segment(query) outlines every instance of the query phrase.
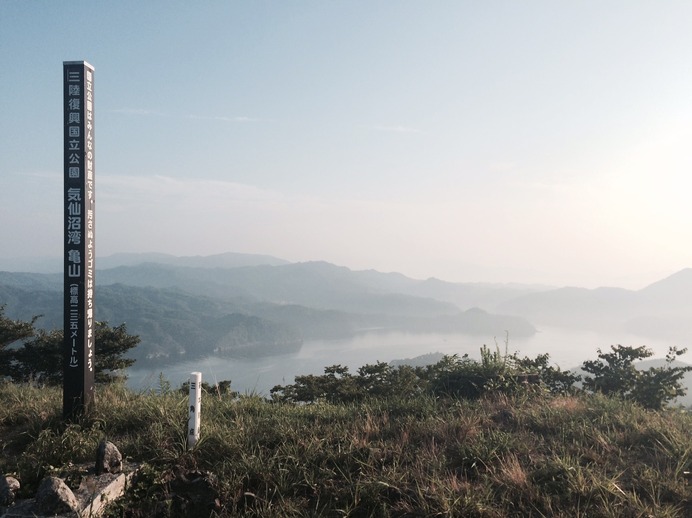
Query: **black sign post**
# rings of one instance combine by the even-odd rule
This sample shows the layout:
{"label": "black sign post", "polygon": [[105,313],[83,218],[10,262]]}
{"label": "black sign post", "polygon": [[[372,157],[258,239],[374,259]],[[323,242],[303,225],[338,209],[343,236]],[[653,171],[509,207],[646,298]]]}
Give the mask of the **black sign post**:
{"label": "black sign post", "polygon": [[65,419],[70,419],[86,412],[94,403],[95,336],[94,313],[95,264],[94,161],[94,68],[86,62],[63,62],[64,106],[64,306],[63,415]]}

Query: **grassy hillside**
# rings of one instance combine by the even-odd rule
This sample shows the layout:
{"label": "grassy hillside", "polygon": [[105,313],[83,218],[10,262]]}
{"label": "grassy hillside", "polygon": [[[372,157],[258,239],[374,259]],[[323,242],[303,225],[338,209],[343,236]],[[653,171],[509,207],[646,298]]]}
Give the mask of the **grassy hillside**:
{"label": "grassy hillside", "polygon": [[273,402],[252,396],[237,397],[206,392],[202,402],[202,439],[192,451],[186,451],[187,396],[163,383],[156,393],[134,393],[121,386],[99,387],[95,412],[78,424],[66,425],[61,421],[61,391],[7,383],[0,385],[0,471],[20,478],[25,497],[31,494],[44,474],[57,473],[79,483],[70,463],[91,462],[100,439],[114,441],[128,461],[143,464],[125,499],[110,506],[110,516],[247,516],[276,517],[299,516],[461,516],[468,517],[563,516],[586,517],[692,517],[692,487],[686,485],[682,474],[692,466],[692,415],[676,410],[657,412],[598,395],[552,396],[539,389],[468,400],[425,396],[362,401],[358,403],[297,405]]}

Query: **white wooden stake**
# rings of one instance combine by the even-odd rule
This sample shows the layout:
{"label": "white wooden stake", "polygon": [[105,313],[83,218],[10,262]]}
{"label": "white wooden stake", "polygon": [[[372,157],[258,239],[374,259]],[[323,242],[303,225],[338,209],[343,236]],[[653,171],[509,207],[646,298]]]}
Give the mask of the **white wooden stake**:
{"label": "white wooden stake", "polygon": [[193,372],[190,374],[189,395],[189,409],[188,432],[188,449],[192,449],[198,441],[200,436],[200,419],[201,401],[202,389],[201,385],[202,381],[202,376],[200,372]]}

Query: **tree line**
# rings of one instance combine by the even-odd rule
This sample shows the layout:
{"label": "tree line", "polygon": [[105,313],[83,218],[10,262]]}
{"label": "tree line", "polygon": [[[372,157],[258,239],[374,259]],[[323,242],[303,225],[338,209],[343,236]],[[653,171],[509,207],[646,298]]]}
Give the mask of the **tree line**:
{"label": "tree line", "polygon": [[568,394],[582,391],[599,393],[632,401],[648,409],[659,410],[677,398],[685,395],[687,390],[683,383],[685,373],[692,371],[692,366],[679,366],[672,363],[688,349],[670,348],[663,366],[638,369],[635,363],[654,355],[649,348],[615,345],[605,352],[598,348],[598,359],[585,361],[581,367],[585,375],[563,370],[551,364],[548,353],[532,358],[505,353],[482,346],[480,362],[465,355],[446,355],[438,362],[423,367],[395,366],[382,362],[361,367],[352,375],[347,366],[337,365],[326,367],[323,375],[310,375],[296,376],[294,384],[278,385],[270,390],[273,400],[296,403],[314,403],[322,401],[334,403],[348,403],[374,397],[411,397],[426,392],[437,397],[459,397],[473,400],[487,393],[515,393],[521,391],[546,390],[553,394]]}

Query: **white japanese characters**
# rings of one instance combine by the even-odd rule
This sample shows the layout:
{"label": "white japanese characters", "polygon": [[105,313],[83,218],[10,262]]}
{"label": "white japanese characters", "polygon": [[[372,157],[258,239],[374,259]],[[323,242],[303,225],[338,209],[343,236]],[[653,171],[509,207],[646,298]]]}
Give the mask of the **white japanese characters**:
{"label": "white japanese characters", "polygon": [[71,414],[68,403],[85,406],[93,396],[94,362],[95,347],[94,338],[95,239],[94,182],[95,171],[94,106],[93,67],[85,62],[65,62],[63,66],[64,76],[64,202],[65,320],[65,377],[64,394],[65,414]]}

